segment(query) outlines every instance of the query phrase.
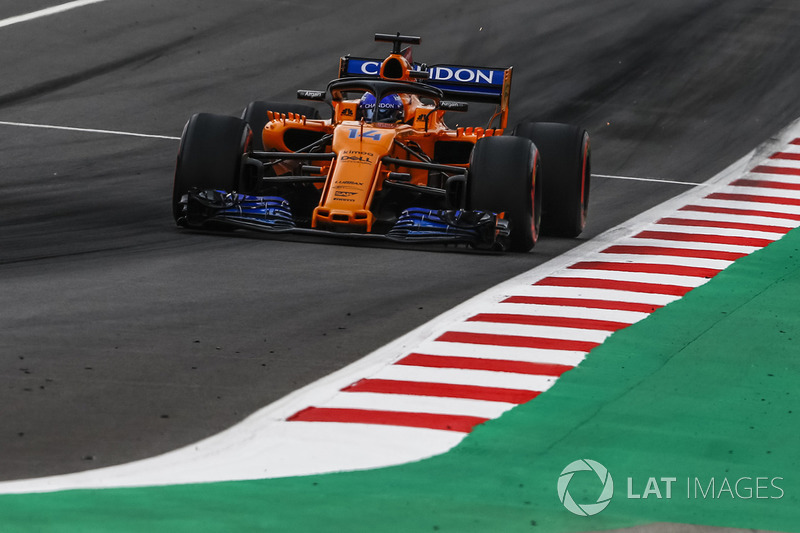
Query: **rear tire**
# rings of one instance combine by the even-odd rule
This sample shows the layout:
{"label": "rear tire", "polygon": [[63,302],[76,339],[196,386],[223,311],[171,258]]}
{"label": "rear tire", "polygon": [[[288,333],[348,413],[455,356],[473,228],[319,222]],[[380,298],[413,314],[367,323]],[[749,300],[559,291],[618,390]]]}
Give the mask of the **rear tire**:
{"label": "rear tire", "polygon": [[177,158],[173,189],[173,215],[178,225],[186,225],[181,199],[191,188],[220,190],[228,192],[237,190],[242,168],[243,154],[248,150],[251,132],[246,122],[240,118],[202,113],[191,116],[184,129]]}
{"label": "rear tire", "polygon": [[254,151],[263,151],[264,149],[261,132],[268,121],[267,115],[267,111],[272,111],[278,113],[293,113],[303,115],[310,119],[316,119],[320,118],[319,111],[313,107],[307,105],[262,101],[253,101],[243,110],[241,118],[248,123],[254,133],[252,145]]}
{"label": "rear tire", "polygon": [[581,128],[565,124],[527,122],[517,126],[514,135],[530,139],[538,148],[542,162],[543,187],[542,234],[568,237],[578,237],[585,227],[588,211],[591,170],[591,158],[589,136],[587,132]]}
{"label": "rear tire", "polygon": [[485,137],[477,141],[471,157],[467,185],[467,209],[503,213],[510,224],[509,250],[515,252],[527,252],[532,249],[538,239],[541,216],[541,204],[542,198],[539,157],[536,147],[527,139],[519,137]]}

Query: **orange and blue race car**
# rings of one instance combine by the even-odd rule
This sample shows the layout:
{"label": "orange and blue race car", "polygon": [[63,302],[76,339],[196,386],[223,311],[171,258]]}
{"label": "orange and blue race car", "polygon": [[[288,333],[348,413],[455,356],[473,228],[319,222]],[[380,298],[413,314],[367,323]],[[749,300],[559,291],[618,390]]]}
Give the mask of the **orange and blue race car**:
{"label": "orange and blue race car", "polygon": [[[376,41],[392,43],[392,51],[385,59],[345,56],[339,60],[339,77],[328,84],[326,91],[300,90],[297,98],[329,105],[332,117],[324,120],[314,105],[252,101],[240,117],[199,113],[191,117],[183,131],[176,165],[172,204],[177,225],[196,229],[241,228],[278,233],[307,233],[413,242],[459,243],[480,249],[528,252],[542,233],[573,237],[581,234],[586,222],[591,171],[589,135],[582,128],[565,124],[524,122],[507,132],[512,69],[441,64],[430,66],[412,61],[410,45],[420,44],[420,37],[397,34],[375,34]],[[468,112],[471,102],[493,110],[485,126],[451,128],[445,124],[445,114]]]}

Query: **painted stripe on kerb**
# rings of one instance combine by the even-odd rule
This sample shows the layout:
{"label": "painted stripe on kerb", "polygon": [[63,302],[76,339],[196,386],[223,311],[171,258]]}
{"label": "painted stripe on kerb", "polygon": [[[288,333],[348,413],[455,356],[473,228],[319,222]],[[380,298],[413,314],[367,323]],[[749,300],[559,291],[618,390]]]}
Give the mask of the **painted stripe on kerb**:
{"label": "painted stripe on kerb", "polygon": [[796,161],[800,161],[800,153],[794,153],[780,152],[771,156],[771,159],[783,159]]}
{"label": "painted stripe on kerb", "polygon": [[675,248],[664,246],[617,245],[601,251],[600,253],[611,254],[625,254],[655,256],[665,256],[685,258],[696,258],[716,260],[734,261],[748,254],[741,252],[731,252],[711,250]]}
{"label": "painted stripe on kerb", "polygon": [[504,313],[480,313],[467,319],[467,321],[502,323],[547,326],[571,328],[586,330],[601,330],[614,331],[630,325],[629,323],[584,318],[538,315],[524,315]]}
{"label": "painted stripe on kerb", "polygon": [[784,218],[790,220],[800,220],[800,215],[791,213],[785,213],[770,211],[751,209],[747,209],[727,207],[718,207],[707,205],[689,205],[679,209],[682,211],[693,211],[700,212],[750,216],[770,218]]}
{"label": "painted stripe on kerb", "polygon": [[536,397],[541,391],[535,391],[496,387],[411,381],[376,379],[363,379],[343,389],[342,392],[371,392],[389,394],[413,395],[470,399],[518,404],[526,402]]}
{"label": "painted stripe on kerb", "polygon": [[412,353],[394,364],[438,368],[455,368],[503,372],[518,373],[534,375],[559,376],[574,367],[564,365],[529,362],[454,356],[443,356]]}
{"label": "painted stripe on kerb", "polygon": [[670,241],[724,244],[739,246],[746,246],[760,248],[765,246],[773,241],[769,239],[762,239],[720,235],[693,233],[674,232],[653,230],[648,230],[639,233],[634,237],[642,239],[650,239]]}
{"label": "painted stripe on kerb", "polygon": [[599,343],[536,337],[458,332],[447,332],[436,339],[437,341],[470,344],[530,348],[535,348],[555,350],[578,351],[583,351],[587,352],[596,347]]}
{"label": "painted stripe on kerb", "polygon": [[589,288],[618,291],[651,294],[657,294],[677,296],[682,296],[694,287],[682,286],[612,280],[587,278],[583,279],[559,277],[546,277],[535,284],[559,287],[584,288]]}
{"label": "painted stripe on kerb", "polygon": [[716,275],[722,269],[703,268],[688,266],[669,264],[636,263],[620,262],[595,261],[583,261],[568,267],[572,269],[605,270],[611,271],[666,274],[684,276],[702,277],[707,278]]}
{"label": "painted stripe on kerb", "polygon": [[758,173],[779,174],[791,175],[796,176],[800,176],[800,169],[796,168],[790,168],[771,166],[766,165],[762,165],[754,168],[752,172]]}
{"label": "painted stripe on kerb", "polygon": [[752,224],[741,222],[732,222],[710,219],[688,219],[684,218],[668,217],[658,221],[659,224],[704,227],[711,227],[752,231],[779,233],[785,233],[795,228],[788,226],[781,226],[757,224]]}
{"label": "painted stripe on kerb", "polygon": [[596,309],[616,310],[649,313],[662,306],[657,304],[642,303],[611,300],[602,300],[585,298],[568,298],[541,296],[511,296],[502,301],[508,303],[514,303],[534,305],[542,305],[565,306]]}
{"label": "painted stripe on kerb", "polygon": [[440,414],[354,409],[319,407],[309,407],[293,415],[289,420],[294,421],[317,422],[328,422],[403,426],[469,433],[477,425],[487,421],[487,418],[459,415],[444,415]]}
{"label": "painted stripe on kerb", "polygon": [[[800,183],[791,183],[775,181],[751,179],[740,179],[732,183],[732,185],[741,186],[783,189],[796,191],[800,190]],[[762,168],[770,168],[781,172],[777,172],[787,174],[800,175],[795,169],[788,168],[766,167]]]}
{"label": "painted stripe on kerb", "polygon": [[793,206],[800,206],[800,199],[799,199],[765,196],[748,194],[728,193],[715,193],[708,196],[706,198],[733,201],[739,201],[747,203],[760,203]]}

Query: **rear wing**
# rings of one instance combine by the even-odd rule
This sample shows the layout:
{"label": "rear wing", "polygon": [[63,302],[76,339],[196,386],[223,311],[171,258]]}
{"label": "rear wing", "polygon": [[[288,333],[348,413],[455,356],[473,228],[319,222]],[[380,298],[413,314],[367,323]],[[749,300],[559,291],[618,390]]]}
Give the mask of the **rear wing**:
{"label": "rear wing", "polygon": [[[410,67],[417,72],[427,72],[427,77],[420,76],[420,81],[440,89],[447,99],[456,99],[471,102],[492,103],[500,106],[498,114],[501,118],[501,127],[506,127],[509,104],[512,67],[504,68],[496,68],[442,64],[430,66],[414,62]],[[379,77],[383,60],[369,58],[345,56],[340,59],[339,78],[354,77]]]}

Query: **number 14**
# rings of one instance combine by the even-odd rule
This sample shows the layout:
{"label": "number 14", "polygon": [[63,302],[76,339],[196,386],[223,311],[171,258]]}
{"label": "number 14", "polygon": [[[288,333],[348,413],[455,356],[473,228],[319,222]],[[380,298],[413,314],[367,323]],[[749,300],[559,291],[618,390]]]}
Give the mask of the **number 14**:
{"label": "number 14", "polygon": [[[379,141],[382,135],[382,134],[376,131],[371,131],[367,130],[369,131],[364,131],[361,137],[377,141]],[[359,137],[360,129],[350,129],[348,138],[355,139]]]}

